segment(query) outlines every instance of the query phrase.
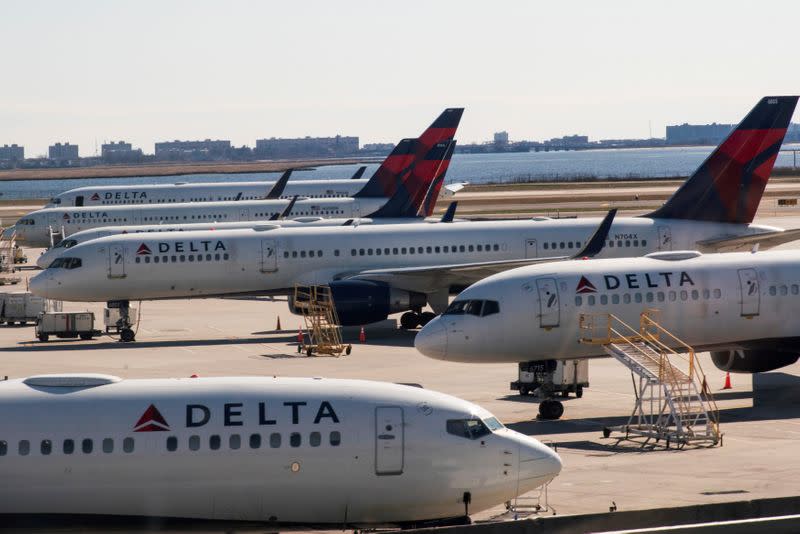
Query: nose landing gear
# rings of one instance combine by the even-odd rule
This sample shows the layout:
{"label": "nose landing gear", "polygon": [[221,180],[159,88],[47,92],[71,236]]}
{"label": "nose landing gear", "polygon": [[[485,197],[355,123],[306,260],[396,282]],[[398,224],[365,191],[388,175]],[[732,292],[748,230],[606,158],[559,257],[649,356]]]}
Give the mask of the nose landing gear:
{"label": "nose landing gear", "polygon": [[118,331],[120,335],[120,341],[126,343],[135,341],[135,331],[133,330],[130,318],[130,308],[129,301],[109,301],[107,304],[108,308],[119,308],[119,318],[116,325]]}

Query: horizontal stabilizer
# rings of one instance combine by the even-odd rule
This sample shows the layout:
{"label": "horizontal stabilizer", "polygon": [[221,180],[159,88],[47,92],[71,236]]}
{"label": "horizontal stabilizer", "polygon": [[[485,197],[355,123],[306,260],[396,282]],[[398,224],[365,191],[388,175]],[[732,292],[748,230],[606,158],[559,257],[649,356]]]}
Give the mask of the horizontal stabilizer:
{"label": "horizontal stabilizer", "polygon": [[761,233],[752,235],[720,238],[697,242],[697,249],[703,252],[725,252],[746,251],[751,249],[755,245],[759,245],[759,250],[765,250],[773,247],[800,239],[800,229],[785,230]]}

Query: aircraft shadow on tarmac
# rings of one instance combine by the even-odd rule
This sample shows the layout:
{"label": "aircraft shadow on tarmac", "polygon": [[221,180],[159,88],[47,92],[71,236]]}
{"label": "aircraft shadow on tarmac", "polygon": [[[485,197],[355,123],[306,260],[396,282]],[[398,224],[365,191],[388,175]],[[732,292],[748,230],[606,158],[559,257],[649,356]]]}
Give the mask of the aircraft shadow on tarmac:
{"label": "aircraft shadow on tarmac", "polygon": [[88,343],[78,340],[61,340],[49,343],[29,342],[23,342],[15,347],[3,348],[4,352],[78,351],[119,349],[155,348],[210,346],[241,345],[279,343],[296,343],[296,335],[290,336],[250,338],[230,338],[208,339],[201,340],[197,339],[144,341],[138,341],[131,343],[122,343],[114,339],[98,343]]}

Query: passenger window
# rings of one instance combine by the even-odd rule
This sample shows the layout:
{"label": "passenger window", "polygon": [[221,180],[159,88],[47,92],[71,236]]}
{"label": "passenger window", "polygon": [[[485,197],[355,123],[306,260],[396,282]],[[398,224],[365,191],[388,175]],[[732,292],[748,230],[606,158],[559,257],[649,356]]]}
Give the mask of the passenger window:
{"label": "passenger window", "polygon": [[600,304],[605,305],[609,304],[608,303],[608,299],[607,295],[601,295],[600,298]]}
{"label": "passenger window", "polygon": [[665,300],[665,295],[663,291],[659,291],[657,294],[657,298],[658,302],[664,302]]}
{"label": "passenger window", "polygon": [[218,450],[221,446],[221,437],[218,435],[211,435],[209,439],[209,448],[212,450]]}
{"label": "passenger window", "polygon": [[710,291],[707,289],[703,289],[703,297],[706,301],[707,300],[710,298]]}
{"label": "passenger window", "polygon": [[307,251],[304,250],[300,251],[300,256],[301,258],[305,258],[306,256],[306,252]]}
{"label": "passenger window", "polygon": [[612,248],[614,247],[614,241],[609,241],[608,244],[609,247]]}
{"label": "passenger window", "polygon": [[270,447],[273,448],[279,448],[281,445],[281,441],[282,441],[280,433],[272,433],[270,436]]}
{"label": "passenger window", "polygon": [[301,437],[300,433],[294,432],[290,434],[290,446],[293,447],[299,447],[301,444]]}
{"label": "passenger window", "polygon": [[133,438],[129,437],[127,437],[123,439],[123,451],[126,453],[132,453],[134,449],[135,442]]}
{"label": "passenger window", "polygon": [[685,290],[681,290],[680,292],[680,296],[681,300],[686,301],[688,298],[688,292]]}
{"label": "passenger window", "polygon": [[638,248],[639,244],[638,240],[634,240],[633,242],[633,246]]}
{"label": "passenger window", "polygon": [[692,290],[691,292],[691,296],[692,300],[698,300],[699,298],[699,291],[697,290]]}
{"label": "passenger window", "polygon": [[73,454],[75,446],[74,441],[71,439],[65,439],[62,444],[62,452],[65,454],[70,455],[68,454]]}
{"label": "passenger window", "polygon": [[355,256],[356,254],[356,249],[351,249],[351,256]]}
{"label": "passenger window", "polygon": [[575,299],[575,305],[579,307],[580,306],[582,305],[582,297],[580,296],[576,296]]}
{"label": "passenger window", "polygon": [[591,295],[587,297],[587,302],[589,306],[594,306],[596,302],[596,299],[594,295]]}
{"label": "passenger window", "polygon": [[310,446],[314,447],[318,447],[321,443],[321,434],[318,432],[311,432],[310,436],[309,437],[309,442]]}
{"label": "passenger window", "polygon": [[493,246],[493,250],[496,251],[500,250],[499,249],[499,245],[498,244],[494,244]]}
{"label": "passenger window", "polygon": [[241,436],[238,434],[232,434],[229,438],[229,448],[233,450],[238,450],[241,446]]}
{"label": "passenger window", "polygon": [[82,442],[82,452],[85,454],[91,454],[93,450],[93,443],[92,439],[83,439]]}
{"label": "passenger window", "polygon": [[668,295],[669,299],[669,301],[673,302],[676,301],[676,292],[674,291],[669,291]]}
{"label": "passenger window", "polygon": [[769,288],[769,292],[770,296],[776,296],[777,291],[775,286],[770,286]]}
{"label": "passenger window", "polygon": [[646,239],[642,239],[641,242],[642,247],[646,247],[647,245],[647,241]]}
{"label": "passenger window", "polygon": [[19,455],[24,456],[28,455],[30,451],[30,444],[28,440],[21,440],[19,443],[18,447],[18,451]]}
{"label": "passenger window", "polygon": [[257,449],[261,447],[261,435],[259,434],[251,434],[249,440],[249,445],[251,449]]}
{"label": "passenger window", "polygon": [[188,444],[190,450],[195,451],[199,450],[200,448],[200,437],[197,435],[193,435],[189,437]]}
{"label": "passenger window", "polygon": [[113,439],[111,438],[103,438],[101,446],[102,446],[102,450],[103,452],[108,454],[113,453],[114,446],[113,443]]}
{"label": "passenger window", "polygon": [[631,300],[630,294],[626,293],[623,296],[623,303],[628,304],[632,301]]}
{"label": "passenger window", "polygon": [[641,293],[635,293],[634,296],[634,300],[636,303],[640,303],[643,301]]}
{"label": "passenger window", "polygon": [[329,436],[329,441],[331,446],[339,446],[341,443],[341,435],[339,431],[332,431]]}
{"label": "passenger window", "polygon": [[618,294],[613,294],[611,298],[612,305],[613,304],[619,304],[620,300],[620,298]]}
{"label": "passenger window", "polygon": [[646,302],[651,303],[654,301],[654,296],[653,292],[647,292],[646,295]]}
{"label": "passenger window", "polygon": [[52,451],[52,442],[49,440],[42,440],[40,446],[40,451],[42,455],[49,455]]}
{"label": "passenger window", "polygon": [[780,295],[782,296],[786,296],[788,293],[788,287],[785,285],[781,285],[779,288]]}

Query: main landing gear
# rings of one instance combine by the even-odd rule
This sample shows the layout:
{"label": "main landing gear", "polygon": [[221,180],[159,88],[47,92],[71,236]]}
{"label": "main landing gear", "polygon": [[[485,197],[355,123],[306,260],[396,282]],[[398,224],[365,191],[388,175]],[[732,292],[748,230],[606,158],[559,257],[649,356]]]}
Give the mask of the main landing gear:
{"label": "main landing gear", "polygon": [[409,311],[402,314],[400,320],[401,327],[407,330],[411,330],[419,326],[424,326],[429,322],[436,317],[436,314],[431,312],[423,312]]}
{"label": "main landing gear", "polygon": [[109,301],[107,304],[108,308],[118,308],[121,316],[117,322],[117,329],[120,335],[120,341],[126,343],[135,341],[135,334],[130,319],[130,308],[129,301]]}

